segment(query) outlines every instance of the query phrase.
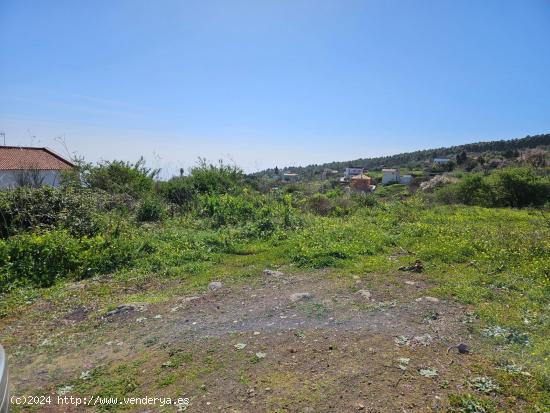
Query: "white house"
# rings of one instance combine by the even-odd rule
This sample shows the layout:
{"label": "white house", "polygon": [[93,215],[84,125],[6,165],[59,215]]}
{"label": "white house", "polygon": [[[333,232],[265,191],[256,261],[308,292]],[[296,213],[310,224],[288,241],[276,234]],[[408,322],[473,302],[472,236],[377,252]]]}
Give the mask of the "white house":
{"label": "white house", "polygon": [[410,185],[413,179],[412,175],[402,175],[400,179],[400,183],[406,185]]}
{"label": "white house", "polygon": [[296,182],[298,179],[298,174],[289,172],[283,174],[283,181],[292,182]]}
{"label": "white house", "polygon": [[349,179],[354,176],[362,175],[364,171],[364,169],[360,167],[348,167],[345,169],[344,176],[345,180]]}
{"label": "white house", "polygon": [[398,169],[393,168],[390,168],[386,169],[382,169],[383,176],[382,177],[382,184],[399,183],[400,181],[400,174]]}
{"label": "white house", "polygon": [[38,187],[43,185],[58,186],[61,180],[61,175],[63,171],[71,170],[75,165],[71,162],[47,148],[39,147],[30,147],[0,146],[0,188],[13,188],[21,186],[27,186]]}
{"label": "white house", "polygon": [[446,158],[434,158],[433,160],[433,164],[439,165],[443,165],[448,163],[449,161],[450,163],[450,159]]}

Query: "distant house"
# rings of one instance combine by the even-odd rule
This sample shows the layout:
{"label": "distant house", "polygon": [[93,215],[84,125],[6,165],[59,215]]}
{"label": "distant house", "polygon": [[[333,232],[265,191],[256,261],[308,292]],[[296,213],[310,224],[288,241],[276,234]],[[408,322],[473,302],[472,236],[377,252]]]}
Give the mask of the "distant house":
{"label": "distant house", "polygon": [[350,182],[350,188],[355,192],[371,192],[376,188],[372,183],[372,178],[366,175],[362,174],[360,175],[356,175],[351,177]]}
{"label": "distant house", "polygon": [[354,176],[362,175],[364,171],[364,169],[360,167],[356,167],[352,166],[346,168],[344,174],[344,178],[347,180]]}
{"label": "distant house", "polygon": [[25,186],[38,187],[44,185],[57,186],[60,184],[62,172],[72,170],[75,165],[71,162],[47,148],[39,147],[30,147],[0,146],[0,188],[13,188],[21,186]]}
{"label": "distant house", "polygon": [[298,179],[298,174],[288,172],[290,173],[284,173],[283,176],[283,181],[292,182],[296,182]]}
{"label": "distant house", "polygon": [[382,177],[382,184],[399,183],[400,181],[400,174],[398,169],[392,168],[387,168],[382,169],[383,176]]}
{"label": "distant house", "polygon": [[450,160],[449,158],[434,158],[433,160],[433,164],[440,165],[442,165],[446,164],[451,161]]}
{"label": "distant house", "polygon": [[412,175],[402,175],[400,179],[400,183],[405,185],[409,185],[411,184],[413,179]]}

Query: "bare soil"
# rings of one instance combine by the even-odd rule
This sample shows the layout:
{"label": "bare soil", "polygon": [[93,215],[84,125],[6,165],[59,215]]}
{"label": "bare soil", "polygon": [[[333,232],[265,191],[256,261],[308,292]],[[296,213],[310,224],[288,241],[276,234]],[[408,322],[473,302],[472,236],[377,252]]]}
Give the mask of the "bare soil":
{"label": "bare soil", "polygon": [[[82,372],[102,366],[108,384],[125,375],[137,385],[130,395],[184,397],[190,398],[189,412],[432,412],[447,411],[449,394],[467,392],[467,379],[481,372],[486,364],[480,344],[469,334],[469,309],[451,302],[429,298],[429,285],[421,274],[400,273],[390,277],[368,275],[360,278],[320,271],[315,273],[274,276],[266,275],[235,283],[224,283],[220,289],[200,293],[193,297],[178,297],[159,304],[121,303],[128,305],[106,317],[91,303],[70,308],[58,315],[33,327],[32,316],[14,317],[0,326],[2,335],[10,335],[8,349],[11,366],[12,394],[55,394],[64,383],[77,383]],[[94,411],[100,409],[52,405],[40,407],[39,411]],[[175,407],[145,406],[125,406],[128,411],[176,411]],[[40,301],[32,305],[32,312],[39,314],[52,310],[52,303]],[[464,342],[472,351],[461,355],[454,346]],[[420,374],[423,369],[437,372],[436,377],[426,377]],[[309,297],[291,300],[293,293],[309,293]],[[24,334],[31,328],[39,328],[40,334]],[[368,290],[370,299],[357,291]],[[407,365],[400,358],[410,359]]]}

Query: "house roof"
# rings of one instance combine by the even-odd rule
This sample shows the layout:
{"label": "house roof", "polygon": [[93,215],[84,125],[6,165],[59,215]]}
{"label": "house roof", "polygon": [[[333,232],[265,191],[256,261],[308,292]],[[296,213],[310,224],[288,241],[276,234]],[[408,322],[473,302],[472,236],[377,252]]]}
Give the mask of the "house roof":
{"label": "house roof", "polygon": [[353,181],[365,180],[369,180],[372,178],[366,175],[362,174],[360,175],[358,175],[351,177],[352,182]]}
{"label": "house roof", "polygon": [[381,172],[395,172],[398,170],[394,168],[386,168],[381,170],[383,171]]}
{"label": "house roof", "polygon": [[67,170],[72,169],[75,165],[71,162],[47,148],[43,147],[29,147],[7,146],[0,146],[0,170],[6,171],[9,170],[26,170],[30,169],[43,170]]}

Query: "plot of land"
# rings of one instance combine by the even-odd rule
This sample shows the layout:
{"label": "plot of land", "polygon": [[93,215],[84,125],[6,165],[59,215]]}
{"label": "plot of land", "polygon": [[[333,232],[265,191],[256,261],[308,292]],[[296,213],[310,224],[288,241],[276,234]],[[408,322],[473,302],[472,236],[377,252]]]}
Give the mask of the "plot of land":
{"label": "plot of land", "polygon": [[[520,411],[528,407],[520,399],[500,397],[494,388],[481,393],[475,386],[476,381],[491,376],[496,370],[490,366],[485,356],[489,350],[468,331],[475,321],[468,308],[429,296],[430,284],[422,274],[396,273],[390,276],[352,276],[332,271],[283,274],[259,271],[256,277],[226,282],[184,297],[176,297],[160,302],[128,302],[106,312],[91,300],[77,305],[38,300],[26,315],[5,320],[2,332],[11,336],[7,347],[11,354],[13,394],[56,394],[189,398],[187,411],[268,412],[332,412],[355,411],[382,412],[448,411],[451,402],[458,406],[468,400],[466,394],[473,394],[472,405],[483,399],[504,411]],[[39,407],[38,411],[80,411],[84,410],[177,411],[178,406],[121,406],[105,405],[85,408],[53,405]],[[101,278],[68,285],[75,296],[106,281]],[[153,290],[171,289],[175,286],[168,282],[165,286],[148,286]],[[461,354],[455,346],[466,343],[470,352]]]}

